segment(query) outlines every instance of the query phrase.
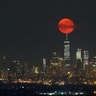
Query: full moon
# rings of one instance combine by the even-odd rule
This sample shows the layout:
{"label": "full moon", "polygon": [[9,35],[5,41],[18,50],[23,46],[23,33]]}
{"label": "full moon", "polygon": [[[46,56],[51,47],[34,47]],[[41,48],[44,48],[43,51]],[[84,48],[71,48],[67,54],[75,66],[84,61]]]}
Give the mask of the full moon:
{"label": "full moon", "polygon": [[72,20],[68,18],[64,18],[60,20],[58,24],[58,27],[59,31],[65,34],[69,34],[69,33],[73,32],[74,28],[74,24]]}

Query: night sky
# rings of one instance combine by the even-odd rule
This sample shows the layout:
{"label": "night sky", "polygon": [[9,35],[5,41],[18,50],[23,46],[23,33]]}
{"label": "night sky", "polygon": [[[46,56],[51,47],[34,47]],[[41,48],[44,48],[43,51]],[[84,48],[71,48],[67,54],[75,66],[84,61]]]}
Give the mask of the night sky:
{"label": "night sky", "polygon": [[63,56],[63,43],[65,39],[65,34],[62,33],[58,30],[57,25],[60,19],[67,17],[73,20],[75,24],[75,30],[70,34],[69,35],[69,39],[71,43],[71,51],[72,57],[76,58],[75,57],[75,53],[77,48],[81,48],[83,50],[89,50],[89,55],[92,57],[96,52],[96,7],[95,2],[90,1],[90,3],[88,0],[84,1],[78,0],[2,0],[2,3],[0,0],[0,56],[15,56],[19,58],[29,58],[33,63],[34,64],[38,64],[42,62],[42,58],[44,57],[49,59],[51,56],[53,51],[57,51],[59,55]]}

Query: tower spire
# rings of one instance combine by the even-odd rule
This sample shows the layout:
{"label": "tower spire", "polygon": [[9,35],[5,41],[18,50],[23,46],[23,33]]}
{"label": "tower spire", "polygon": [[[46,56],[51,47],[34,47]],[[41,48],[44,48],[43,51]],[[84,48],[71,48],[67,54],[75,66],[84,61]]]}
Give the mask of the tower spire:
{"label": "tower spire", "polygon": [[66,34],[66,41],[68,41],[68,34]]}

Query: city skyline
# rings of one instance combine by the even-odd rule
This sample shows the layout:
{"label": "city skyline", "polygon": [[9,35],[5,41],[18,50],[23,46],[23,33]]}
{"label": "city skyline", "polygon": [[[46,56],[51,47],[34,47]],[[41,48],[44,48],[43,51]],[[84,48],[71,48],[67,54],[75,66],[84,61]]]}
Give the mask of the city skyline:
{"label": "city skyline", "polygon": [[53,51],[55,51],[62,56],[63,56],[63,47],[66,36],[59,31],[57,27],[57,25],[60,19],[66,17],[70,18],[74,21],[75,25],[75,29],[70,35],[69,33],[69,38],[71,46],[71,48],[73,56],[75,56],[75,55],[77,48],[81,48],[83,50],[89,50],[89,54],[90,56],[94,56],[96,52],[95,52],[96,47],[95,42],[96,41],[95,36],[96,29],[95,26],[96,22],[95,17],[96,17],[95,12],[95,4],[94,2],[68,1],[61,0],[61,2],[56,0],[50,1],[49,0],[47,1],[41,0],[43,1],[24,1],[26,0],[20,1],[9,1],[5,0],[0,3],[0,14],[1,12],[0,19],[0,34],[1,32],[0,39],[0,54],[2,55],[22,57],[26,58],[27,57],[33,60],[33,64],[36,63],[42,62],[42,59],[43,57],[48,58],[51,56]]}

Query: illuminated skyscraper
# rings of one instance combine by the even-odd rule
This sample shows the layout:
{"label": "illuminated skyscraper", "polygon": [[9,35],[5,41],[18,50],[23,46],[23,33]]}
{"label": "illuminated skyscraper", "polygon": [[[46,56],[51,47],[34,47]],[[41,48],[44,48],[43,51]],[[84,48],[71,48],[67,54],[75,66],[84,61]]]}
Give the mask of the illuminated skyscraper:
{"label": "illuminated skyscraper", "polygon": [[43,72],[47,71],[46,70],[46,58],[43,58]]}
{"label": "illuminated skyscraper", "polygon": [[86,51],[83,51],[83,67],[85,70],[85,66],[89,65],[88,64],[89,54],[88,50],[84,50]]}
{"label": "illuminated skyscraper", "polygon": [[64,60],[70,60],[70,41],[64,41]]}
{"label": "illuminated skyscraper", "polygon": [[59,64],[59,59],[58,61],[59,57],[58,57],[56,52],[53,52],[53,55],[51,60],[50,61],[51,65],[57,67]]}
{"label": "illuminated skyscraper", "polygon": [[77,49],[76,56],[76,60],[81,60],[82,61],[81,53],[81,49]]}
{"label": "illuminated skyscraper", "polygon": [[76,62],[75,69],[76,67],[75,71],[75,75],[77,76],[80,76],[83,68],[82,60],[81,53],[81,49],[79,49],[81,48],[77,49],[76,56]]}
{"label": "illuminated skyscraper", "polygon": [[64,59],[66,63],[66,66],[70,66],[70,40],[69,42],[68,37],[66,33],[66,40],[64,42]]}
{"label": "illuminated skyscraper", "polygon": [[96,56],[94,56],[93,59],[92,71],[96,74]]}

